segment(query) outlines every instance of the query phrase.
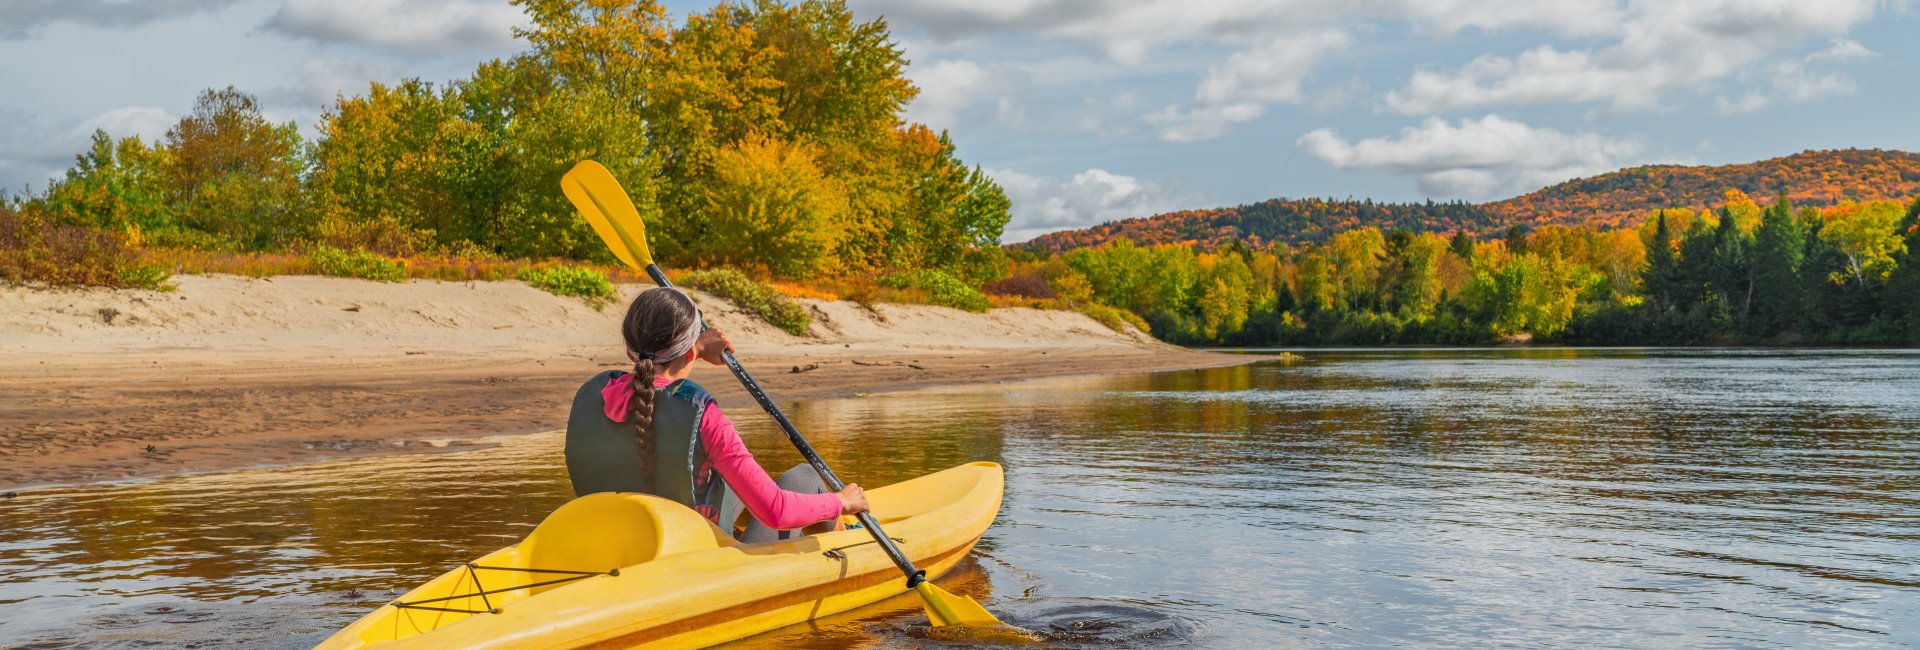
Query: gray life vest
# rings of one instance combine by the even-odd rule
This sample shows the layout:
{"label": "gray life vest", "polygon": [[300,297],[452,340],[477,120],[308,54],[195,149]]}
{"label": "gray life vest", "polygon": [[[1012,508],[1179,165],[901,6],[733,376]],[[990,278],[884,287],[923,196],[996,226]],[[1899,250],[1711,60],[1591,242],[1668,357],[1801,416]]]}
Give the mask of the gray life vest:
{"label": "gray life vest", "polygon": [[684,379],[657,390],[653,414],[655,453],[652,467],[641,467],[641,450],[632,424],[607,418],[602,391],[611,380],[628,373],[607,370],[588,380],[576,393],[569,416],[565,442],[565,462],[576,497],[601,492],[636,492],[654,495],[686,505],[730,532],[742,509],[700,444],[699,426],[713,398],[696,383]]}

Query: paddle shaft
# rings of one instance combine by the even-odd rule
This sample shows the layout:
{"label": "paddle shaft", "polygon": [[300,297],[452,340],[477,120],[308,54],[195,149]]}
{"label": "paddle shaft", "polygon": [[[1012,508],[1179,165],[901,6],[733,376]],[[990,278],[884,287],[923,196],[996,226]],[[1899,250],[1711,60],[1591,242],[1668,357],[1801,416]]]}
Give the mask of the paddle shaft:
{"label": "paddle shaft", "polygon": [[[798,430],[737,360],[730,349],[722,353],[725,363],[734,375],[759,404],[780,426],[790,441],[816,471],[831,490],[837,492],[844,488],[844,484],[804,438]],[[925,572],[917,568],[884,532],[875,518],[868,511],[857,514],[859,521],[897,566],[906,574],[908,589],[916,587],[925,580]],[[644,270],[659,286],[672,288],[673,284],[656,264],[649,263]],[[700,326],[703,332],[708,328],[703,318]]]}

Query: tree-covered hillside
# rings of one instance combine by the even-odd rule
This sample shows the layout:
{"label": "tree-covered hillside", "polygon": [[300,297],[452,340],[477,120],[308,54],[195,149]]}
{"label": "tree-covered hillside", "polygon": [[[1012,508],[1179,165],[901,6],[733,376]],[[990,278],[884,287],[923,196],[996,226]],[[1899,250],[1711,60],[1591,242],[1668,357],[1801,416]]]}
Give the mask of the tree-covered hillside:
{"label": "tree-covered hillside", "polygon": [[1256,247],[1271,242],[1298,244],[1325,242],[1334,233],[1362,227],[1445,233],[1463,230],[1478,236],[1499,234],[1516,225],[1527,231],[1549,224],[1611,228],[1636,225],[1657,209],[1682,207],[1696,210],[1721,203],[1727,190],[1737,189],[1752,197],[1772,198],[1783,194],[1797,206],[1826,207],[1849,201],[1900,200],[1920,192],[1920,153],[1873,149],[1850,149],[1833,151],[1813,151],[1752,163],[1716,166],[1657,165],[1637,167],[1565,182],[1519,197],[1477,205],[1457,202],[1400,204],[1328,199],[1275,199],[1235,207],[1183,211],[1108,223],[1088,229],[1047,234],[1016,247],[1057,252],[1097,245],[1123,238],[1145,245],[1193,242],[1208,250],[1233,239]]}

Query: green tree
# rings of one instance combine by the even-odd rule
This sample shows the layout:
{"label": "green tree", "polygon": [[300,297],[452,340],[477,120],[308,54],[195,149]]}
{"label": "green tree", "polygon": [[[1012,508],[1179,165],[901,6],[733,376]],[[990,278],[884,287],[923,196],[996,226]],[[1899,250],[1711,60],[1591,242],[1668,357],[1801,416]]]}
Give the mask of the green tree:
{"label": "green tree", "polygon": [[1794,213],[1786,197],[1782,195],[1764,211],[1760,225],[1756,231],[1752,261],[1754,297],[1749,326],[1750,331],[1761,336],[1774,336],[1793,327],[1801,314],[1803,284],[1800,273],[1807,242],[1807,226]]}
{"label": "green tree", "polygon": [[1666,214],[1656,214],[1651,237],[1646,245],[1647,268],[1642,276],[1650,306],[1656,311],[1678,307],[1685,285]]}
{"label": "green tree", "polygon": [[1738,325],[1743,325],[1751,310],[1756,282],[1752,254],[1753,243],[1750,235],[1741,228],[1742,219],[1729,209],[1713,232],[1711,268],[1709,272],[1709,284],[1716,295],[1732,311]]}
{"label": "green tree", "polygon": [[1895,269],[1889,278],[1882,300],[1882,313],[1895,335],[1910,343],[1920,341],[1920,197],[1916,197],[1909,205],[1903,219],[1896,228],[1896,233],[1902,237],[1905,249],[1897,258]]}
{"label": "green tree", "polygon": [[275,247],[304,233],[300,201],[300,179],[306,167],[303,144],[294,123],[276,125],[265,120],[256,97],[231,88],[202,91],[192,111],[167,132],[163,168],[169,184],[169,203],[178,210],[181,224],[207,235],[207,245],[255,251]]}
{"label": "green tree", "polygon": [[458,188],[459,180],[474,173],[462,166],[474,162],[457,151],[462,139],[478,129],[461,118],[462,103],[456,91],[436,91],[430,83],[409,78],[394,86],[371,83],[367,96],[341,96],[319,122],[320,138],[314,146],[314,170],[307,187],[319,216],[315,236],[325,243],[342,248],[373,248],[389,254],[410,254],[421,240],[436,238],[440,244],[486,240],[480,218],[491,206],[467,203]]}
{"label": "green tree", "polygon": [[149,146],[136,136],[115,140],[101,130],[94,130],[88,150],[75,157],[75,165],[49,187],[45,195],[36,201],[33,209],[44,212],[60,223],[88,226],[126,233],[136,243],[145,236],[170,233],[178,228],[175,212],[167,202],[168,186],[164,172],[167,150]]}

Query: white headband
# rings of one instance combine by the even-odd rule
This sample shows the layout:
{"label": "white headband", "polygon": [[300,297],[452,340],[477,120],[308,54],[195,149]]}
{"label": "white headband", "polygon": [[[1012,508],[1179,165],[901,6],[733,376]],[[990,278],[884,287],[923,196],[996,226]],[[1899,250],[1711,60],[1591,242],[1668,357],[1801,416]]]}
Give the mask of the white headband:
{"label": "white headband", "polygon": [[[669,344],[651,354],[655,363],[670,363],[686,354],[695,344],[700,333],[702,318],[696,303],[684,292],[675,288],[669,290],[681,297],[694,307],[695,318],[691,319]],[[628,350],[629,358],[637,363],[642,355],[641,351]]]}

